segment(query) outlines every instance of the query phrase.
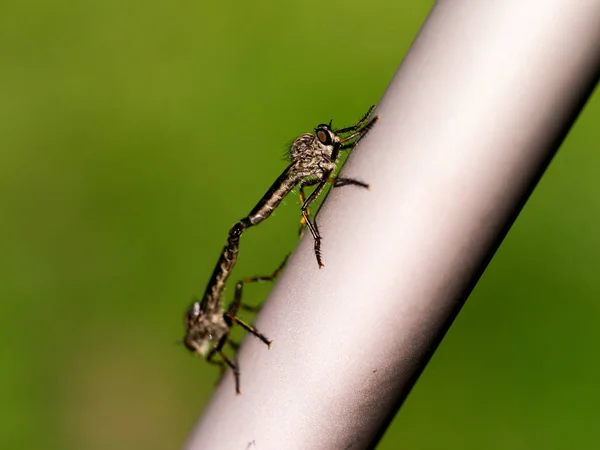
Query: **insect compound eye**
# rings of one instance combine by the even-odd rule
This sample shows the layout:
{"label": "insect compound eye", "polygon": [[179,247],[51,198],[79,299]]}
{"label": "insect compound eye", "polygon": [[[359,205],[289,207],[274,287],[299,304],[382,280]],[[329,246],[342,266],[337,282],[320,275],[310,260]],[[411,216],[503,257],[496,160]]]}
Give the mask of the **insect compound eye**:
{"label": "insect compound eye", "polygon": [[186,337],[183,341],[183,345],[190,351],[194,352],[195,351],[195,347],[191,344],[191,340],[188,340]]}
{"label": "insect compound eye", "polygon": [[194,302],[191,308],[192,315],[195,316],[199,316],[201,313],[201,306],[199,302]]}
{"label": "insect compound eye", "polygon": [[202,314],[200,302],[194,302],[188,309],[186,312],[185,317],[186,326],[189,326],[189,323],[194,321],[195,320]]}
{"label": "insect compound eye", "polygon": [[330,134],[325,130],[323,129],[317,129],[316,131],[316,135],[318,139],[322,144],[326,145],[330,145],[332,142]]}

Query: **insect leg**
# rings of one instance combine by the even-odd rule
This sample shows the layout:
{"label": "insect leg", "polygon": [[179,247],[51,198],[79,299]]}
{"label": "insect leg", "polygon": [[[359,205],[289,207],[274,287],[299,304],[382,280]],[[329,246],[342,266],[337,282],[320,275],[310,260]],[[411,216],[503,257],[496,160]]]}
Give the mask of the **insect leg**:
{"label": "insect leg", "polygon": [[[304,180],[300,183],[299,188],[299,192],[300,201],[303,205],[306,200],[304,192],[304,187],[311,186],[319,183],[319,179],[310,179],[308,180]],[[301,219],[299,231],[299,237],[302,238],[304,234],[307,224],[304,214]],[[307,209],[307,215],[310,216],[310,213]]]}
{"label": "insect leg", "polygon": [[236,287],[234,300],[229,309],[228,313],[235,316],[239,308],[252,312],[259,312],[260,307],[251,306],[242,303],[243,283],[266,282],[270,282],[276,279],[285,266],[289,257],[289,253],[277,268],[271,275],[250,277],[244,278],[237,283]]}
{"label": "insect leg", "polygon": [[[376,116],[369,121],[363,128],[359,129],[348,136],[340,140],[341,145],[340,150],[350,149],[356,145],[367,133],[371,129],[375,123],[379,118],[379,116]],[[359,138],[355,142],[351,143],[346,143],[357,137]]]}
{"label": "insect leg", "polygon": [[218,366],[220,370],[220,375],[217,384],[219,383],[225,371],[225,365],[224,361],[219,361],[214,359],[214,357],[217,353],[216,348],[213,348],[208,354],[206,358],[206,361],[211,364],[214,365]]}
{"label": "insect leg", "polygon": [[314,239],[314,250],[319,267],[320,268],[324,266],[322,262],[320,249],[321,243],[321,238],[315,219],[311,222],[309,217],[308,208],[312,202],[314,202],[322,192],[326,185],[327,181],[325,178],[325,181],[321,181],[315,189],[306,200],[303,204],[301,208],[303,217]]}
{"label": "insect leg", "polygon": [[326,182],[332,183],[334,188],[342,187],[344,186],[353,185],[369,189],[369,184],[363,182],[355,179],[342,177],[336,177],[334,178],[328,178]]}
{"label": "insect leg", "polygon": [[[216,346],[211,350],[207,356],[206,360],[210,363],[219,366],[221,369],[221,378],[223,375],[226,363],[232,370],[234,375],[235,382],[236,394],[241,395],[240,384],[240,374],[238,366],[233,362],[224,354],[222,350],[224,346],[227,342],[229,338],[228,333],[221,338]],[[223,361],[217,361],[213,360],[214,356],[218,353],[221,357]]]}
{"label": "insect leg", "polygon": [[273,342],[257,330],[234,315],[229,312],[224,313],[224,318],[228,325],[233,325],[231,324],[236,323],[246,330],[254,335],[266,344],[270,349],[273,343]]}
{"label": "insect leg", "polygon": [[354,131],[361,127],[362,125],[368,118],[372,113],[376,105],[372,105],[367,112],[360,120],[358,123],[353,126],[348,127],[337,130],[335,130],[336,135],[337,134],[344,133]]}

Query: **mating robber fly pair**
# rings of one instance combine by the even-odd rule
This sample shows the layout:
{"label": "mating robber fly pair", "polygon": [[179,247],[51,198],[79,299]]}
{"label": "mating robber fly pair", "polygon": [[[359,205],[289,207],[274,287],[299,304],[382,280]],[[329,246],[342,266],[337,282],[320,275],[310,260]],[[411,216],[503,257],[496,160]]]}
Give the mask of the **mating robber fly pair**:
{"label": "mating robber fly pair", "polygon": [[[331,123],[318,125],[313,132],[301,135],[291,145],[288,156],[290,163],[248,215],[236,223],[229,232],[228,239],[211,277],[201,301],[194,301],[187,311],[184,319],[185,331],[184,345],[191,351],[206,358],[208,362],[219,366],[223,372],[228,365],[234,372],[236,393],[240,394],[240,375],[237,363],[226,356],[223,350],[228,343],[235,352],[240,346],[229,339],[230,332],[234,322],[263,341],[270,348],[273,342],[257,330],[237,317],[238,310],[243,309],[256,312],[257,308],[251,307],[242,303],[242,292],[244,283],[273,281],[284,267],[287,259],[270,275],[245,278],[236,283],[234,299],[227,311],[223,309],[222,296],[227,280],[237,261],[239,249],[240,237],[245,230],[260,223],[269,217],[285,196],[298,186],[302,215],[299,233],[301,237],[307,227],[314,238],[314,251],[319,268],[323,267],[321,252],[321,237],[315,219],[311,219],[309,208],[324,190],[329,182],[334,188],[351,185],[368,188],[368,184],[354,179],[333,176],[339,165],[340,151],[352,149],[367,133],[378,119],[378,115],[368,120],[376,106],[372,106],[365,115],[356,125],[332,131]],[[312,193],[306,198],[305,187],[316,186]],[[215,360],[217,353],[221,359]]]}

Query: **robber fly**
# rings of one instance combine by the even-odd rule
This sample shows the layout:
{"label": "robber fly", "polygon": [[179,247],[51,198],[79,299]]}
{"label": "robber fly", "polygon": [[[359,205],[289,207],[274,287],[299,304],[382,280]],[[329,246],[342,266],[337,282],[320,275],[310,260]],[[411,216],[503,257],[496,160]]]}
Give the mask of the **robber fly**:
{"label": "robber fly", "polygon": [[[307,133],[300,136],[292,143],[288,155],[290,164],[277,179],[250,213],[235,224],[229,233],[235,235],[241,235],[246,229],[267,219],[288,193],[298,186],[300,199],[302,216],[299,234],[302,236],[306,225],[314,238],[314,250],[319,268],[323,266],[321,255],[321,237],[315,220],[310,217],[309,207],[316,200],[326,187],[327,183],[331,183],[335,188],[350,185],[368,188],[369,184],[350,178],[334,177],[333,173],[337,170],[339,163],[340,151],[351,149],[364,137],[378,119],[377,115],[367,122],[376,106],[371,106],[366,114],[356,125],[332,131],[331,123],[318,125],[312,133]],[[303,188],[316,185],[314,190],[307,198]]]}
{"label": "robber fly", "polygon": [[[227,364],[234,372],[236,393],[240,394],[240,375],[237,362],[231,361],[223,351],[227,343],[235,350],[239,347],[229,337],[233,323],[237,324],[258,338],[270,348],[273,343],[266,336],[237,317],[239,308],[253,311],[257,310],[242,303],[242,292],[244,283],[273,281],[284,267],[288,257],[271,275],[245,278],[237,283],[233,302],[227,310],[223,310],[222,301],[223,290],[237,260],[241,235],[246,229],[267,219],[288,193],[298,186],[301,203],[302,218],[300,228],[300,235],[308,227],[314,239],[314,249],[319,267],[323,266],[321,258],[320,245],[321,238],[315,221],[310,218],[309,207],[323,191],[328,182],[337,187],[352,185],[368,188],[368,184],[351,178],[333,177],[333,173],[337,170],[341,151],[353,148],[379,118],[376,116],[367,122],[373,111],[374,105],[356,125],[332,131],[331,123],[318,125],[312,133],[303,134],[294,141],[289,151],[290,164],[274,183],[248,216],[236,223],[230,230],[227,243],[218,261],[201,301],[194,301],[186,312],[184,324],[185,328],[184,344],[191,351],[205,357],[208,362],[217,365],[223,370]],[[316,186],[314,190],[307,198],[304,193],[304,187]],[[217,353],[222,360],[214,360]]]}
{"label": "robber fly", "polygon": [[[230,359],[222,350],[227,343],[236,351],[239,345],[230,340],[230,332],[234,322],[251,333],[271,348],[273,342],[256,329],[237,317],[237,313],[240,308],[255,312],[258,309],[242,303],[242,292],[244,283],[273,281],[278,275],[287,261],[287,257],[272,275],[245,278],[237,282],[234,300],[227,310],[222,309],[222,296],[226,282],[237,260],[239,244],[239,235],[230,234],[227,244],[224,248],[211,277],[201,301],[194,301],[187,311],[184,318],[185,336],[183,342],[186,347],[191,351],[206,358],[209,363],[219,366],[223,372],[225,364],[231,368],[234,374],[236,394],[241,394],[240,385],[240,374],[238,364]],[[221,361],[214,359],[217,354],[221,357]]]}

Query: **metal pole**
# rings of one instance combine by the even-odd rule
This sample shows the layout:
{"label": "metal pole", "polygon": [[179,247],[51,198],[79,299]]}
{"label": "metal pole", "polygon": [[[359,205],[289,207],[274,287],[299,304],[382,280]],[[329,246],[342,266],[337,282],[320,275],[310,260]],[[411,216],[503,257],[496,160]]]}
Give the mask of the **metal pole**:
{"label": "metal pole", "polygon": [[346,187],[334,190],[319,215],[325,267],[319,270],[315,261],[310,233],[305,236],[257,319],[258,328],[275,341],[269,352],[261,342],[249,336],[239,354],[243,395],[235,397],[231,373],[227,374],[187,443],[187,449],[249,450],[364,449],[375,445],[423,369],[569,129],[597,81],[600,70],[600,0],[441,0],[436,4],[379,105],[380,121],[352,154],[342,173],[371,183],[371,191]]}

